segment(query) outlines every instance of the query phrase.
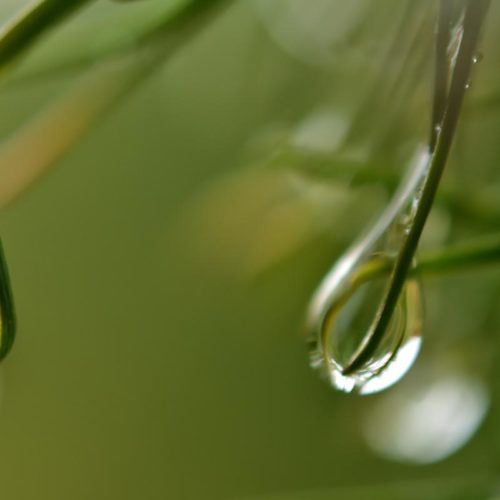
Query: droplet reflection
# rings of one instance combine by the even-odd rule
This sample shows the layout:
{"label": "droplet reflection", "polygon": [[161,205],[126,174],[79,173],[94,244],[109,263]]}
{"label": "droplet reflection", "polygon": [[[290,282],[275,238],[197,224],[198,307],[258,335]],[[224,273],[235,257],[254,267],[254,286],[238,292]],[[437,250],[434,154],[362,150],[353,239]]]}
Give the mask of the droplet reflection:
{"label": "droplet reflection", "polygon": [[404,393],[398,392],[387,396],[367,415],[364,426],[364,433],[367,441],[371,448],[384,457],[399,461],[420,464],[433,463],[447,458],[465,445],[473,436],[481,424],[487,412],[489,404],[489,395],[484,385],[478,380],[462,374],[453,374],[441,378],[431,385],[427,384],[419,390],[411,389]]}

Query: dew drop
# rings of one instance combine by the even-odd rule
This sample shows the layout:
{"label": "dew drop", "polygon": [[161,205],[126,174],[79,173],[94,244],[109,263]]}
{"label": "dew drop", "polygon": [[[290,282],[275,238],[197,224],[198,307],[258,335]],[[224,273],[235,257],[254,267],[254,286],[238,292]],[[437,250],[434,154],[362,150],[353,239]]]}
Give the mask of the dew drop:
{"label": "dew drop", "polygon": [[420,285],[416,280],[410,280],[406,284],[385,334],[373,356],[361,367],[348,375],[343,372],[369,330],[383,296],[387,284],[389,273],[370,277],[372,269],[381,268],[385,257],[375,256],[362,265],[350,281],[350,286],[333,301],[324,316],[320,326],[320,334],[311,345],[310,357],[312,366],[326,376],[334,387],[344,392],[356,392],[360,394],[369,394],[381,391],[397,382],[411,368],[420,350],[422,329],[422,305]]}
{"label": "dew drop", "polygon": [[473,64],[477,64],[481,62],[482,61],[484,56],[482,52],[478,52],[475,54],[474,55],[472,60]]}

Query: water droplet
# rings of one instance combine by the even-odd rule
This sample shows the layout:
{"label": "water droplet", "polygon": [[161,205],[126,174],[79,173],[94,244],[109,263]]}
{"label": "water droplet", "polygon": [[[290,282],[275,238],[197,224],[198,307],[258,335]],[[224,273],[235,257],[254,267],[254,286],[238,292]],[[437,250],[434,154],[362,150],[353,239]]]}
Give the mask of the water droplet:
{"label": "water droplet", "polygon": [[484,56],[482,52],[478,52],[475,54],[474,55],[472,60],[473,64],[477,64],[483,60]]}
{"label": "water droplet", "polygon": [[322,371],[329,379],[332,385],[341,391],[368,394],[383,390],[398,381],[408,370],[415,360],[420,349],[422,328],[422,314],[421,293],[419,283],[414,280],[407,282],[383,338],[373,356],[361,367],[348,375],[343,374],[344,369],[357,351],[370,327],[384,293],[388,279],[389,259],[379,256],[375,256],[363,265],[351,279],[350,287],[336,297],[324,315],[321,326],[321,334],[311,347],[311,364]]}
{"label": "water droplet", "polygon": [[[308,320],[311,366],[316,369],[336,388],[342,391],[366,394],[381,391],[398,381],[414,363],[421,346],[422,322],[422,305],[420,285],[416,280],[410,278],[405,284],[388,326],[367,360],[355,368],[351,367],[350,363],[365,343],[375,323],[386,293],[398,248],[403,240],[408,227],[401,223],[415,208],[414,199],[418,198],[421,186],[429,165],[430,156],[427,148],[421,148],[410,165],[409,172],[385,210],[373,225],[335,264],[320,285],[311,303]],[[399,238],[394,237],[395,230],[399,232]]]}
{"label": "water droplet", "polygon": [[465,87],[465,90],[469,90],[471,86],[470,82],[467,82],[464,87]]}

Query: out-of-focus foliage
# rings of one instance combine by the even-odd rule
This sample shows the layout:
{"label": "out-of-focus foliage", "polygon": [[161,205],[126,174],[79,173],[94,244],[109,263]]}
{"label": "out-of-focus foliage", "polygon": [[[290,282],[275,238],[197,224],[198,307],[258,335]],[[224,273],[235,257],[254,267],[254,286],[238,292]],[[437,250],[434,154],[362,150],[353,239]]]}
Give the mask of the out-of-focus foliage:
{"label": "out-of-focus foliage", "polygon": [[[334,260],[387,201],[416,145],[428,139],[436,3],[429,0],[236,1],[216,10],[198,23],[181,15],[195,1],[151,0],[119,2],[96,0],[54,29],[3,75],[0,90],[0,202],[12,202],[1,214],[1,231],[10,265],[20,325],[16,347],[2,368],[3,388],[0,467],[4,472],[0,495],[15,499],[262,499],[383,498],[490,499],[497,487],[500,446],[498,422],[500,339],[499,291],[500,268],[492,266],[421,277],[426,293],[425,350],[408,377],[385,394],[360,399],[335,393],[311,372],[300,332],[308,297]],[[498,63],[500,4],[492,2],[481,46],[482,61],[476,66],[449,165],[421,245],[424,252],[499,231],[499,179],[500,73]],[[0,17],[4,22],[23,5],[10,0],[0,4]]]}

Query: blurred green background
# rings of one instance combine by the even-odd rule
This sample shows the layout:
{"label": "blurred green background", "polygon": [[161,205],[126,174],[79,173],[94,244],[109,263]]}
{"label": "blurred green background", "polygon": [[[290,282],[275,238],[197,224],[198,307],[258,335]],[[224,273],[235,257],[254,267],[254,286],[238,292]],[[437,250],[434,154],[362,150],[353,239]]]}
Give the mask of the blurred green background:
{"label": "blurred green background", "polygon": [[[19,323],[17,345],[2,367],[2,397],[0,419],[0,495],[6,499],[153,499],[494,498],[500,460],[497,365],[499,361],[499,269],[492,268],[425,279],[427,310],[424,351],[411,373],[388,393],[364,398],[336,393],[311,371],[300,330],[309,297],[332,262],[387,199],[389,189],[376,178],[351,187],[352,175],[306,174],[270,160],[283,141],[293,141],[309,155],[326,154],[339,167],[334,145],[344,140],[359,169],[378,165],[398,178],[402,160],[419,140],[425,140],[430,108],[434,1],[283,2],[231,2],[135,90],[124,94],[107,113],[102,114],[51,171],[2,211],[0,227],[10,267]],[[10,138],[33,116],[72,87],[102,53],[120,46],[182,1],[146,0],[128,3],[94,2],[45,38],[6,77],[0,91],[0,132]],[[482,46],[484,57],[475,76],[444,185],[448,189],[492,200],[477,216],[455,214],[447,203],[437,203],[423,244],[430,248],[498,229],[499,88],[498,38],[499,4],[493,0]],[[473,380],[481,395],[472,402],[462,392],[435,440],[472,404],[481,407],[468,436],[435,461],[410,451],[406,461],[376,449],[366,436],[366,424],[384,404],[404,405],[420,396],[422,388],[447,377]],[[22,5],[9,0],[0,9],[4,22]],[[388,59],[394,63],[379,71],[396,39],[398,50]],[[37,142],[26,145],[36,158]],[[393,426],[388,416],[380,425]]]}

